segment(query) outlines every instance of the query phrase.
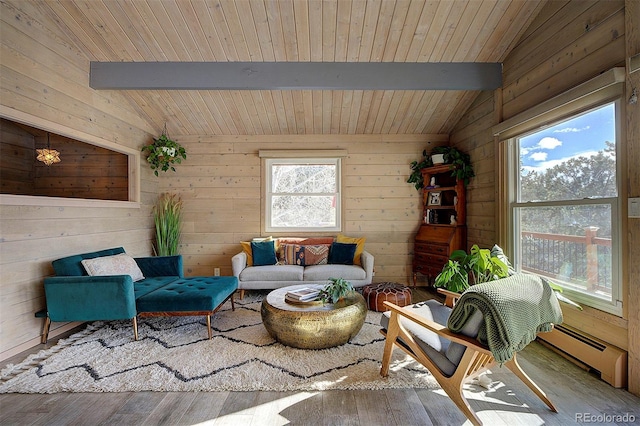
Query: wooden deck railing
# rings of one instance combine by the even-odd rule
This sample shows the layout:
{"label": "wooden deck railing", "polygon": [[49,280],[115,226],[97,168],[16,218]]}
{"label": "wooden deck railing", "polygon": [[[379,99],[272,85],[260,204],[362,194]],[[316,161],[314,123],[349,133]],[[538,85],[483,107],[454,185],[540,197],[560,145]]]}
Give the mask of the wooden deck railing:
{"label": "wooden deck railing", "polygon": [[581,287],[591,293],[601,293],[611,295],[612,276],[611,253],[611,239],[597,237],[597,227],[587,227],[583,236],[528,232],[522,232],[522,269],[553,278],[563,279]]}

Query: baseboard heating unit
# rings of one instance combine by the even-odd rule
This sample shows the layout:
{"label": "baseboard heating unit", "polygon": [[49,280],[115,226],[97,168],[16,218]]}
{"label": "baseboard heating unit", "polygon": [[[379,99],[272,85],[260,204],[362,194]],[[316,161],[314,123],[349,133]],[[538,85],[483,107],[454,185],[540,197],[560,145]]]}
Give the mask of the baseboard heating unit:
{"label": "baseboard heating unit", "polygon": [[619,348],[580,331],[565,325],[556,325],[551,333],[539,333],[538,338],[542,340],[562,352],[577,360],[581,363],[600,372],[601,379],[613,386],[617,388],[622,388],[627,386],[627,352]]}

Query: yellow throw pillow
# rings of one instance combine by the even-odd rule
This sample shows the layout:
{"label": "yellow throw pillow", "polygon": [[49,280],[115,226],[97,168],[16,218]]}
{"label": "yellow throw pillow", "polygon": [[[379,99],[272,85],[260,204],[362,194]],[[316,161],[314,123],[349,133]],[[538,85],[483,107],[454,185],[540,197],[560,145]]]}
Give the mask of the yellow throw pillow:
{"label": "yellow throw pillow", "polygon": [[247,258],[247,266],[252,266],[253,264],[253,258],[252,253],[251,242],[249,241],[242,241],[241,243],[243,251],[246,254]]}
{"label": "yellow throw pillow", "polygon": [[336,242],[341,243],[353,244],[357,244],[356,250],[354,256],[353,265],[361,265],[361,255],[364,249],[364,245],[365,243],[366,237],[362,237],[358,238],[349,237],[339,234],[336,238]]}

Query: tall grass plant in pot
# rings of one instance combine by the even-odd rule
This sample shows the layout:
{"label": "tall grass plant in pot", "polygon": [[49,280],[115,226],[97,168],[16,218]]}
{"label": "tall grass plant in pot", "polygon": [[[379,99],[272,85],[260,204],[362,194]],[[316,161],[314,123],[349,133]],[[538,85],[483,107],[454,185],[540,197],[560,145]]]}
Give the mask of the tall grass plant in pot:
{"label": "tall grass plant in pot", "polygon": [[154,209],[154,217],[156,232],[156,244],[154,249],[156,256],[167,256],[179,254],[179,247],[181,232],[182,200],[175,194],[171,194],[165,193],[160,196]]}

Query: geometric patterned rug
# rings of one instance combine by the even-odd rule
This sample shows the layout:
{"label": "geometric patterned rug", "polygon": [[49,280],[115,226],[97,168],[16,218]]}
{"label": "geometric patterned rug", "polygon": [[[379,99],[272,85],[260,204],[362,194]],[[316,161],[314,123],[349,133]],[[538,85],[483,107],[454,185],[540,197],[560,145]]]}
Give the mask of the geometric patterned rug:
{"label": "geometric patterned rug", "polygon": [[0,393],[114,392],[147,391],[302,391],[336,389],[433,388],[439,387],[429,372],[396,348],[388,377],[383,379],[379,374],[384,343],[379,324],[380,313],[369,311],[362,330],[352,341],[339,347],[317,350],[307,350],[288,347],[274,341],[263,326],[260,313],[260,295],[248,295],[243,301],[237,300],[235,312],[228,303],[212,317],[213,338],[208,340],[205,317],[171,317],[144,318],[139,320],[139,340],[134,342],[131,323],[127,321],[94,322],[77,334],[59,341],[57,345],[30,356],[22,363],[8,366],[0,372]]}

